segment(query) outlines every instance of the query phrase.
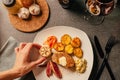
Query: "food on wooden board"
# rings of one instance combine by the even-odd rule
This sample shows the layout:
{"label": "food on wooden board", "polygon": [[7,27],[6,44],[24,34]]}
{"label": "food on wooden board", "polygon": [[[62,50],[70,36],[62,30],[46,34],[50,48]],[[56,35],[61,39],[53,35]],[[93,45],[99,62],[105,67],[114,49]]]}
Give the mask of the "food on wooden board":
{"label": "food on wooden board", "polygon": [[20,4],[22,4],[22,6],[28,8],[34,3],[35,3],[35,0],[20,0]]}
{"label": "food on wooden board", "polygon": [[30,15],[30,14],[34,16],[39,15],[41,13],[40,4],[39,6],[36,2],[35,4],[35,0],[2,0],[3,3],[10,14],[15,14],[16,15],[17,13],[18,17],[19,18],[24,20],[29,19]]}
{"label": "food on wooden board", "polygon": [[30,15],[30,13],[28,9],[24,7],[20,8],[20,9],[18,13],[18,17],[22,19],[28,19]]}
{"label": "food on wooden board", "polygon": [[29,8],[30,13],[33,15],[39,15],[41,11],[40,10],[40,6],[37,4],[32,4]]}

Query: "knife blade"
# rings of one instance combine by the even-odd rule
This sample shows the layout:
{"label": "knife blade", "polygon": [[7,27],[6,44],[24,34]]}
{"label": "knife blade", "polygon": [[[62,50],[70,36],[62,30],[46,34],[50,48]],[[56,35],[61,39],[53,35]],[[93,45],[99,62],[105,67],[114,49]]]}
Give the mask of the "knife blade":
{"label": "knife blade", "polygon": [[104,53],[102,49],[99,41],[97,37],[98,36],[94,36],[94,38],[95,44],[99,53],[99,55],[102,59],[104,57]]}
{"label": "knife blade", "polygon": [[[111,69],[110,65],[109,65],[107,58],[109,56],[107,54],[104,56],[104,53],[102,49],[99,41],[98,39],[97,36],[94,36],[94,41],[95,41],[95,44],[97,49],[100,57],[103,59],[102,63],[99,69],[98,70],[97,74],[96,74],[95,80],[98,80],[100,77],[104,68],[106,64],[107,69],[110,75],[112,80],[115,80],[115,78]],[[103,58],[104,57],[104,58]]]}

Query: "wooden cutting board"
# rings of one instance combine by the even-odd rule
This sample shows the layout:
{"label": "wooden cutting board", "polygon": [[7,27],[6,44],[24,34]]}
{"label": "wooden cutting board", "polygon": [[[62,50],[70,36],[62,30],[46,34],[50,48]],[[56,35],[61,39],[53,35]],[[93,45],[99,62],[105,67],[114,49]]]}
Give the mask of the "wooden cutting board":
{"label": "wooden cutting board", "polygon": [[37,3],[40,5],[41,13],[39,16],[32,16],[31,14],[30,19],[26,20],[23,20],[21,19],[16,15],[9,14],[9,18],[12,25],[18,30],[24,32],[33,32],[38,30],[44,26],[47,21],[49,17],[49,8],[47,3],[46,0],[37,0]]}

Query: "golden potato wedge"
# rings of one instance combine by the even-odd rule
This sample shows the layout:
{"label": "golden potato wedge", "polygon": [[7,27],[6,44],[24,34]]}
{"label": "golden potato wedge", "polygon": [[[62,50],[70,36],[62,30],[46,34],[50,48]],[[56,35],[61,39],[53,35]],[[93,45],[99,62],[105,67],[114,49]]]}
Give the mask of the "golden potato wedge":
{"label": "golden potato wedge", "polygon": [[73,38],[72,42],[71,40],[71,45],[74,47],[80,47],[81,45],[81,41],[78,37],[74,37],[76,38]]}
{"label": "golden potato wedge", "polygon": [[67,34],[66,34],[62,36],[61,39],[62,44],[66,45],[70,44],[71,40],[72,40],[70,36]]}
{"label": "golden potato wedge", "polygon": [[75,56],[79,58],[82,58],[83,56],[83,52],[81,48],[75,48],[73,53],[74,53]]}
{"label": "golden potato wedge", "polygon": [[53,48],[57,51],[63,51],[64,49],[64,45],[60,42],[59,42],[55,44]]}
{"label": "golden potato wedge", "polygon": [[70,44],[68,45],[66,45],[65,48],[65,52],[69,54],[72,54],[73,53],[73,49],[74,49],[72,45]]}

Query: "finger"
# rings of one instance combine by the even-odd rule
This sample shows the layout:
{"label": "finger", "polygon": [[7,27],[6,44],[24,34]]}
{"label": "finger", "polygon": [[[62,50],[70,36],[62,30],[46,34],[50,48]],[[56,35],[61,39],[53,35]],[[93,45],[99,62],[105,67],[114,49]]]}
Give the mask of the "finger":
{"label": "finger", "polygon": [[37,43],[33,43],[33,46],[37,48],[38,49],[42,48],[40,47],[42,46]]}
{"label": "finger", "polygon": [[15,53],[18,53],[19,52],[19,48],[17,46],[15,49]]}
{"label": "finger", "polygon": [[31,49],[32,49],[33,45],[32,43],[27,43],[23,49],[24,52],[29,54]]}
{"label": "finger", "polygon": [[27,43],[23,42],[21,43],[20,44],[19,49],[22,50],[25,46]]}
{"label": "finger", "polygon": [[43,57],[41,58],[36,61],[34,61],[32,62],[33,66],[35,66],[42,63],[42,62],[46,60],[46,59],[47,58]]}

